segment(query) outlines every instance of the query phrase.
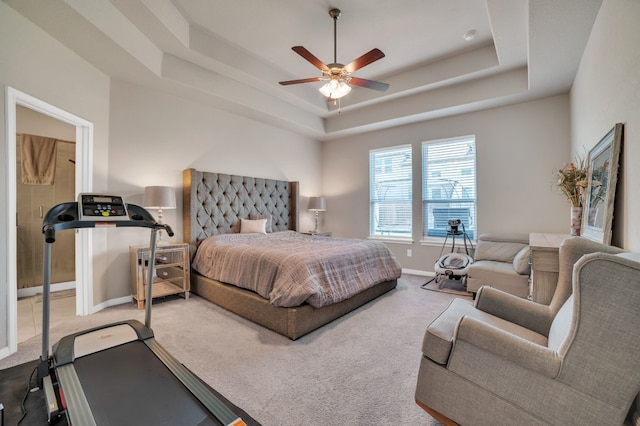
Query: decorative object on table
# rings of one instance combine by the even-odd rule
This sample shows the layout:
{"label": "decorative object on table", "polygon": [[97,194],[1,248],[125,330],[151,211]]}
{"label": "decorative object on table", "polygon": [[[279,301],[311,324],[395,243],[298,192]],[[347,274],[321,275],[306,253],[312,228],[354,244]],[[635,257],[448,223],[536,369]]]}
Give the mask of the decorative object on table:
{"label": "decorative object on table", "polygon": [[[176,209],[176,199],[174,187],[160,186],[146,186],[144,192],[143,205],[145,208],[158,209],[158,223],[162,224],[163,209]],[[158,236],[157,245],[165,245],[169,242],[162,241],[162,232],[160,229]]]}
{"label": "decorative object on table", "polygon": [[567,199],[571,205],[570,217],[571,223],[570,234],[578,236],[581,234],[582,216],[583,207],[584,191],[587,185],[587,166],[584,158],[578,155],[575,162],[567,163],[563,168],[558,170],[557,175],[558,179],[557,184],[559,190]]}
{"label": "decorative object on table", "polygon": [[326,202],[324,197],[319,197],[310,197],[308,204],[308,210],[315,212],[315,227],[313,231],[312,230],[313,234],[317,234],[319,232],[318,221],[319,211],[326,211]]}
{"label": "decorative object on table", "polygon": [[582,221],[583,235],[591,240],[606,244],[611,244],[614,203],[623,133],[623,123],[617,123],[598,143],[589,153],[588,162],[587,187],[585,193],[585,208]]}

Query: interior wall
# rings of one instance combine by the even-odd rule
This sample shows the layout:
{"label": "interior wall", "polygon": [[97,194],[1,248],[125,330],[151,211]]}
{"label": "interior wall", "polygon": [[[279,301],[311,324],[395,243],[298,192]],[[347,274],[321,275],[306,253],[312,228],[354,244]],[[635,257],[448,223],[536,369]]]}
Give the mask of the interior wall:
{"label": "interior wall", "polygon": [[[187,168],[230,174],[295,181],[300,181],[300,220],[302,229],[312,229],[314,217],[305,209],[307,197],[315,195],[319,192],[321,182],[320,145],[318,141],[248,119],[196,102],[131,83],[113,80],[111,88],[111,110],[109,158],[110,166],[109,191],[125,196],[127,202],[142,205],[143,187],[152,185],[171,186],[176,189],[177,210],[163,210],[163,221],[173,227],[176,235],[168,241],[182,241],[182,171]],[[148,231],[112,233],[109,238],[109,272],[112,285],[103,289],[100,299],[111,299],[130,295],[128,245],[149,244]]]}
{"label": "interior wall", "polygon": [[[421,142],[475,134],[477,154],[476,162],[478,198],[477,213],[479,234],[489,232],[513,232],[517,233],[546,232],[568,233],[570,225],[569,216],[569,204],[555,188],[554,172],[570,159],[569,96],[562,95],[505,107],[491,109],[394,128],[327,142],[323,146],[323,193],[327,198],[327,210],[324,214],[324,230],[332,231],[335,236],[365,238],[369,235],[369,150],[411,143],[413,147],[413,244],[387,243],[405,269],[421,271],[432,271],[443,245],[421,245]],[[407,256],[407,249],[412,249],[412,257]]]}
{"label": "interior wall", "polygon": [[640,164],[640,79],[638,71],[640,67],[640,34],[637,29],[637,24],[640,20],[640,2],[636,0],[604,0],[594,25],[571,92],[572,150],[581,153],[583,145],[589,151],[618,122],[624,123],[623,142],[614,215],[612,244],[633,251],[640,251],[640,224],[637,219],[640,211],[640,168],[636,165]]}
{"label": "interior wall", "polygon": [[[0,88],[4,98],[6,94],[5,87],[9,86],[94,123],[94,141],[93,154],[96,159],[107,159],[108,130],[109,78],[13,10],[4,3],[0,2],[0,73]],[[8,320],[6,316],[8,312],[7,299],[9,272],[6,262],[7,252],[16,248],[8,247],[7,237],[9,232],[6,201],[8,196],[6,174],[2,173],[0,177],[0,197],[3,201],[0,211],[0,280],[0,354],[8,343],[7,326]],[[0,104],[0,151],[0,163],[5,167],[7,150],[6,111],[6,101]],[[96,162],[95,173],[93,180],[94,188],[101,190],[106,187],[107,165],[104,161]],[[99,255],[106,246],[106,241],[94,237],[94,253]],[[94,266],[94,281],[105,274],[97,262]]]}

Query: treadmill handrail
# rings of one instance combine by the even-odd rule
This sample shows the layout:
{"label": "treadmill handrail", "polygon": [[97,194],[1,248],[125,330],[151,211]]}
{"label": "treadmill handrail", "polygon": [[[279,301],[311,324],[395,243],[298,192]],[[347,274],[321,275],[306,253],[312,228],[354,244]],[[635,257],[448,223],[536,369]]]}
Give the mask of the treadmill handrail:
{"label": "treadmill handrail", "polygon": [[132,204],[127,204],[130,220],[121,221],[79,220],[78,202],[69,202],[59,204],[51,208],[44,217],[42,229],[46,242],[51,243],[55,243],[55,232],[60,230],[86,228],[93,228],[105,226],[112,227],[139,227],[157,229],[165,229],[169,237],[174,235],[172,230],[168,225],[158,223],[148,211],[138,205]]}

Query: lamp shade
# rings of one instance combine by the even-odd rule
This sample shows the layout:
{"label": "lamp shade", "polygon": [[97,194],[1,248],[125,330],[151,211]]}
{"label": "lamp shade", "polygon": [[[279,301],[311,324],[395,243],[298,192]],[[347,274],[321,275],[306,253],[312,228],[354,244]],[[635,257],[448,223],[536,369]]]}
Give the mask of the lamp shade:
{"label": "lamp shade", "polygon": [[144,191],[143,204],[145,208],[166,209],[176,209],[176,199],[174,187],[160,186],[147,186]]}
{"label": "lamp shade", "polygon": [[325,197],[310,197],[309,199],[308,206],[308,210],[315,211],[325,211],[326,209],[326,202],[324,198]]}

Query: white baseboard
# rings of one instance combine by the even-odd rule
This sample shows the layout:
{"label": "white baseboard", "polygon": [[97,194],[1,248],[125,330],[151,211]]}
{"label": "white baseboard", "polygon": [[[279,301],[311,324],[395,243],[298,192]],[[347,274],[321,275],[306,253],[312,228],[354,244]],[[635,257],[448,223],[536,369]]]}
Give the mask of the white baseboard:
{"label": "white baseboard", "polygon": [[419,270],[416,270],[403,268],[401,273],[405,273],[411,275],[433,277],[435,276],[435,272]]}
{"label": "white baseboard", "polygon": [[[34,287],[30,287],[18,289],[18,298],[28,297],[43,293],[43,286],[36,286]],[[76,285],[75,281],[70,281],[72,282],[67,282],[51,284],[51,292],[63,291],[66,290],[75,289]]]}
{"label": "white baseboard", "polygon": [[97,305],[91,306],[91,315],[102,310],[109,307],[123,304],[128,303],[132,303],[132,296],[125,296],[120,298],[112,299],[108,300]]}

